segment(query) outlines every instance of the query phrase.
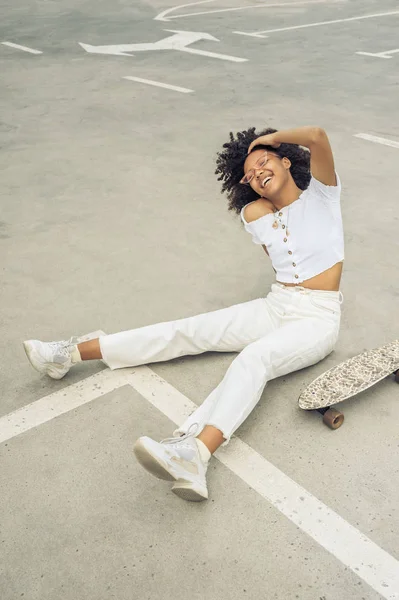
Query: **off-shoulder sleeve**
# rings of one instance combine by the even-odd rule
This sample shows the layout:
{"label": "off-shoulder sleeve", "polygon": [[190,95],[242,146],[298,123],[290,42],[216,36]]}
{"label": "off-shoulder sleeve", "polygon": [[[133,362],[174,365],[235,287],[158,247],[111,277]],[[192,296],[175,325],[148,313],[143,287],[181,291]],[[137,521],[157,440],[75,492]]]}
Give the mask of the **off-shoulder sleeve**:
{"label": "off-shoulder sleeve", "polygon": [[263,216],[256,220],[252,221],[248,223],[245,219],[244,214],[245,209],[248,204],[242,208],[241,213],[241,218],[244,225],[245,230],[252,235],[252,241],[256,244],[261,245],[266,244],[265,235],[267,230],[266,226],[267,218],[271,216],[268,214]]}

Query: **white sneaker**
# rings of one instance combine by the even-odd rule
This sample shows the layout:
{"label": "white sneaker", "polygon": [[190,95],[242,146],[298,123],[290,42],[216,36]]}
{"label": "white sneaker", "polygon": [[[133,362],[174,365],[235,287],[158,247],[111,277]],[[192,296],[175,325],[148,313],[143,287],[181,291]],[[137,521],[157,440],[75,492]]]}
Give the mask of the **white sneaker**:
{"label": "white sneaker", "polygon": [[43,374],[46,374],[54,379],[60,379],[66,375],[73,364],[71,356],[70,349],[73,344],[74,337],[68,341],[50,342],[42,342],[38,340],[30,340],[23,342],[24,349],[29,360],[34,369]]}
{"label": "white sneaker", "polygon": [[158,478],[176,482],[172,488],[173,493],[185,500],[192,501],[202,501],[208,498],[206,475],[207,466],[202,462],[197,444],[194,435],[198,425],[195,425],[195,431],[189,431],[184,435],[180,437],[168,438],[160,442],[155,441],[147,436],[139,438],[134,446],[134,452],[138,461],[145,469]]}

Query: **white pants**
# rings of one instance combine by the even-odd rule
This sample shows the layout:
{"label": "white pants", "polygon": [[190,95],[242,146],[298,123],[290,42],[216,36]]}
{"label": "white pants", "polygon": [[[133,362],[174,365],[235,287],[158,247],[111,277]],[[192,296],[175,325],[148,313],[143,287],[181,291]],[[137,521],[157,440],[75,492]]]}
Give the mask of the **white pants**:
{"label": "white pants", "polygon": [[198,433],[206,425],[211,425],[219,429],[227,441],[256,405],[268,380],[272,379],[317,363],[332,351],[337,339],[339,331],[342,296],[341,292],[309,290],[301,287],[288,287],[274,283],[267,297],[232,306],[228,308],[175,321],[161,323],[101,337],[100,344],[103,359],[111,369],[127,367],[168,360],[185,355],[193,355],[208,351],[239,352],[238,356],[234,359],[221,382],[201,405],[177,431],[183,433],[195,422],[199,425]]}

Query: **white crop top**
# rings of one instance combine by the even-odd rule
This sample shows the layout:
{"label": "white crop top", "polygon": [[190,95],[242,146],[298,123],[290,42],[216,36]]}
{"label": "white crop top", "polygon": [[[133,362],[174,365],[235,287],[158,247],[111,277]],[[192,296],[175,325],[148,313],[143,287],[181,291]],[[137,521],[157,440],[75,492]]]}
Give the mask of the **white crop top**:
{"label": "white crop top", "polygon": [[244,218],[245,205],[241,212],[241,217],[248,232],[252,234],[252,239],[255,244],[265,245],[275,271],[277,280],[284,283],[300,283],[321,273],[344,259],[344,239],[340,203],[341,184],[337,174],[337,186],[329,186],[322,183],[312,177],[308,188],[302,192],[297,200],[273,214],[267,214],[249,223]]}

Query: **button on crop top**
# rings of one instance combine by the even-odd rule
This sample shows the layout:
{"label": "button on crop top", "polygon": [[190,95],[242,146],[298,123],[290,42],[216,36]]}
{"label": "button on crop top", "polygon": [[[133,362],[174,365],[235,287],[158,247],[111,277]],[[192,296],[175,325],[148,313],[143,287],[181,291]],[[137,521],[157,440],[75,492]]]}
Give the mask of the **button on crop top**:
{"label": "button on crop top", "polygon": [[299,198],[289,205],[274,213],[267,214],[249,223],[245,220],[244,215],[245,205],[241,211],[241,217],[246,230],[252,235],[252,239],[255,244],[265,245],[275,271],[277,280],[284,283],[300,283],[321,273],[344,259],[344,241],[340,202],[341,184],[337,174],[337,186],[329,186],[322,183],[312,177],[308,188],[302,192]]}

